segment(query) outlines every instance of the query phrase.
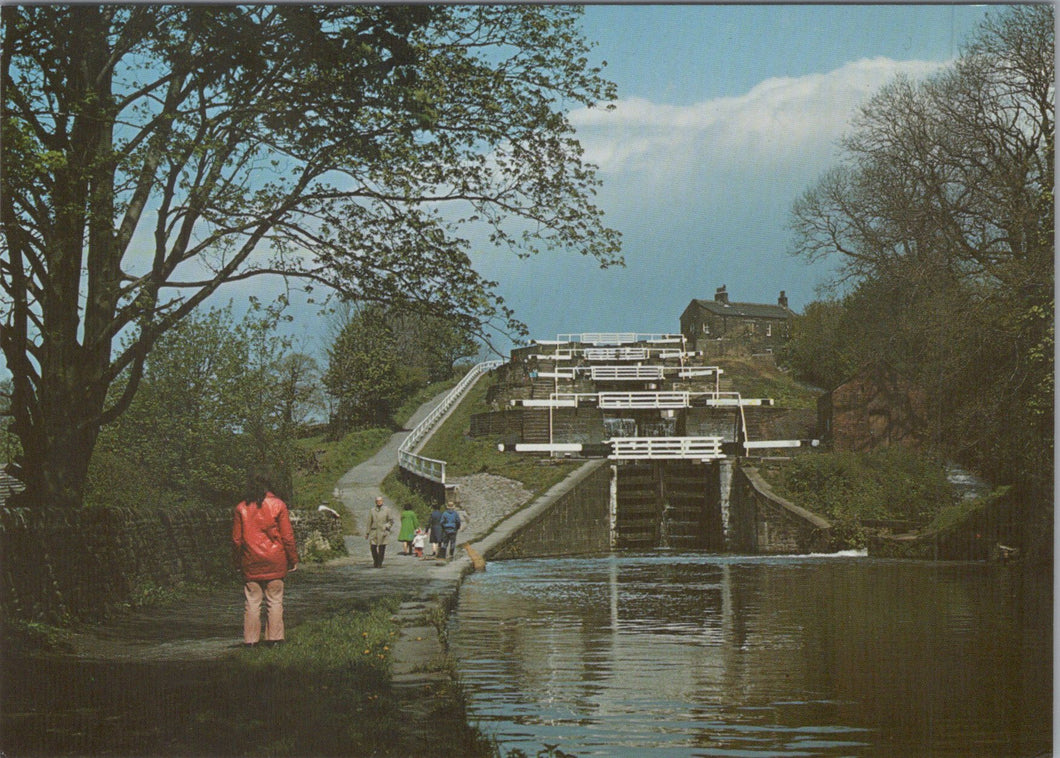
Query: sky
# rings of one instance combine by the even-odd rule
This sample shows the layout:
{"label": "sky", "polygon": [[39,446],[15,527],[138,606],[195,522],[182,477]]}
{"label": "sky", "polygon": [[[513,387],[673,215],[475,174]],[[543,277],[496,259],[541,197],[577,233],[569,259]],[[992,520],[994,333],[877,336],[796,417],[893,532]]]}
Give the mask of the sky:
{"label": "sky", "polygon": [[792,203],[837,161],[837,145],[858,105],[901,72],[913,78],[926,77],[956,57],[980,21],[998,5],[585,5],[582,26],[587,40],[595,41],[594,58],[608,62],[603,72],[619,89],[614,111],[580,110],[569,113],[589,161],[597,165],[603,185],[598,200],[607,224],[622,232],[625,268],[604,270],[576,253],[542,255],[527,262],[484,251],[474,258],[482,275],[499,282],[498,291],[535,338],[550,339],[562,332],[678,332],[680,314],[693,298],[712,298],[717,287],[725,285],[732,301],[774,303],[783,289],[796,313],[820,296],[816,287],[828,280],[831,264],[810,265],[788,253],[793,241],[787,226]]}
{"label": "sky", "polygon": [[[614,111],[578,109],[568,114],[589,162],[598,166],[603,186],[597,198],[608,225],[622,232],[625,267],[602,270],[575,250],[520,260],[507,251],[477,250],[471,257],[480,275],[498,282],[497,292],[528,327],[530,338],[551,339],[561,333],[600,332],[678,333],[680,314],[693,298],[710,298],[724,284],[733,302],[775,303],[782,289],[796,313],[819,296],[818,286],[828,281],[831,263],[810,265],[788,253],[793,240],[787,226],[792,203],[838,160],[836,147],[858,106],[898,74],[925,77],[954,59],[980,21],[1003,6],[956,4],[855,5],[851,4],[778,5],[750,4],[584,4],[581,30],[594,47],[592,63],[606,62],[603,75],[618,86]],[[336,326],[295,292],[288,329],[298,347],[324,360]],[[244,302],[251,291],[265,298],[282,290],[282,283],[252,282],[221,288],[211,303]],[[502,338],[494,343],[505,353],[512,344]]]}

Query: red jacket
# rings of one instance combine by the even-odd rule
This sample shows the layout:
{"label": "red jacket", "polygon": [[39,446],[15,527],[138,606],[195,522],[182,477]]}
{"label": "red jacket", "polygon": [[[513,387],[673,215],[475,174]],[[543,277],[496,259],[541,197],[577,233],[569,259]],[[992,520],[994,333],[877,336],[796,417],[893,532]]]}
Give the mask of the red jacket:
{"label": "red jacket", "polygon": [[240,502],[235,509],[232,534],[234,556],[246,579],[263,581],[283,578],[299,561],[293,532],[286,505],[280,498],[269,492],[260,506],[254,503]]}

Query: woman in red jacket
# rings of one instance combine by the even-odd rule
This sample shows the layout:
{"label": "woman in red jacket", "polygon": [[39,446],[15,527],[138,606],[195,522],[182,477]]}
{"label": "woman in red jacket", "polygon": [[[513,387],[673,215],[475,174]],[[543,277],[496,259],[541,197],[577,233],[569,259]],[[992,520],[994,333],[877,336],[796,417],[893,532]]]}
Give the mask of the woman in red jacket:
{"label": "woman in red jacket", "polygon": [[284,641],[283,604],[284,579],[288,572],[295,569],[299,560],[286,504],[268,490],[268,478],[259,472],[249,478],[243,501],[235,507],[232,535],[234,564],[242,571],[245,582],[244,645],[255,646],[261,638],[261,606],[264,597],[267,612],[265,635],[266,645]]}

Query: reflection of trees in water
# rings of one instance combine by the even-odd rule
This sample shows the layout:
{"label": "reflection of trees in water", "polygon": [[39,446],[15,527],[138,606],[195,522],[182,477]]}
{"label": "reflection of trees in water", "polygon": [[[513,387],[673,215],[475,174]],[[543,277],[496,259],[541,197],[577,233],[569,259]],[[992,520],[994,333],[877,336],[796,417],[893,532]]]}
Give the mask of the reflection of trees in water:
{"label": "reflection of trees in water", "polygon": [[[502,713],[507,695],[498,691],[498,680],[509,684],[520,735],[532,734],[534,719],[563,719],[571,749],[618,734],[646,746],[672,728],[715,749],[748,750],[746,727],[753,731],[757,755],[774,755],[812,727],[824,739],[835,730],[836,748],[855,733],[868,744],[895,747],[891,754],[993,755],[998,742],[1043,745],[1048,731],[1051,684],[1048,668],[1031,664],[1049,657],[1050,589],[1043,583],[1040,602],[1012,591],[1011,581],[995,567],[836,559],[699,557],[689,553],[659,553],[590,560],[527,562],[505,570],[505,576],[476,576],[461,594],[458,617],[476,618],[475,628],[457,629],[453,642],[458,660],[462,651],[488,662],[490,670],[475,674],[473,661],[460,664],[474,709],[479,675],[492,713]],[[645,711],[632,718],[630,701],[644,703]],[[680,714],[692,714],[703,721],[702,732]]]}

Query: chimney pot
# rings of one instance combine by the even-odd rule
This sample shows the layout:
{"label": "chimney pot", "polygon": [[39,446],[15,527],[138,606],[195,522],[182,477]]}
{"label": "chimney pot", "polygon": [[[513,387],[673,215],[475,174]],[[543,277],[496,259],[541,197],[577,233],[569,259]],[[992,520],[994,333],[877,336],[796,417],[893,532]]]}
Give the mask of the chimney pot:
{"label": "chimney pot", "polygon": [[722,285],[717,288],[714,299],[717,302],[728,303],[728,295],[726,291],[726,285]]}
{"label": "chimney pot", "polygon": [[778,301],[778,305],[784,308],[788,308],[788,299],[786,295],[785,291],[781,290],[779,296]]}

